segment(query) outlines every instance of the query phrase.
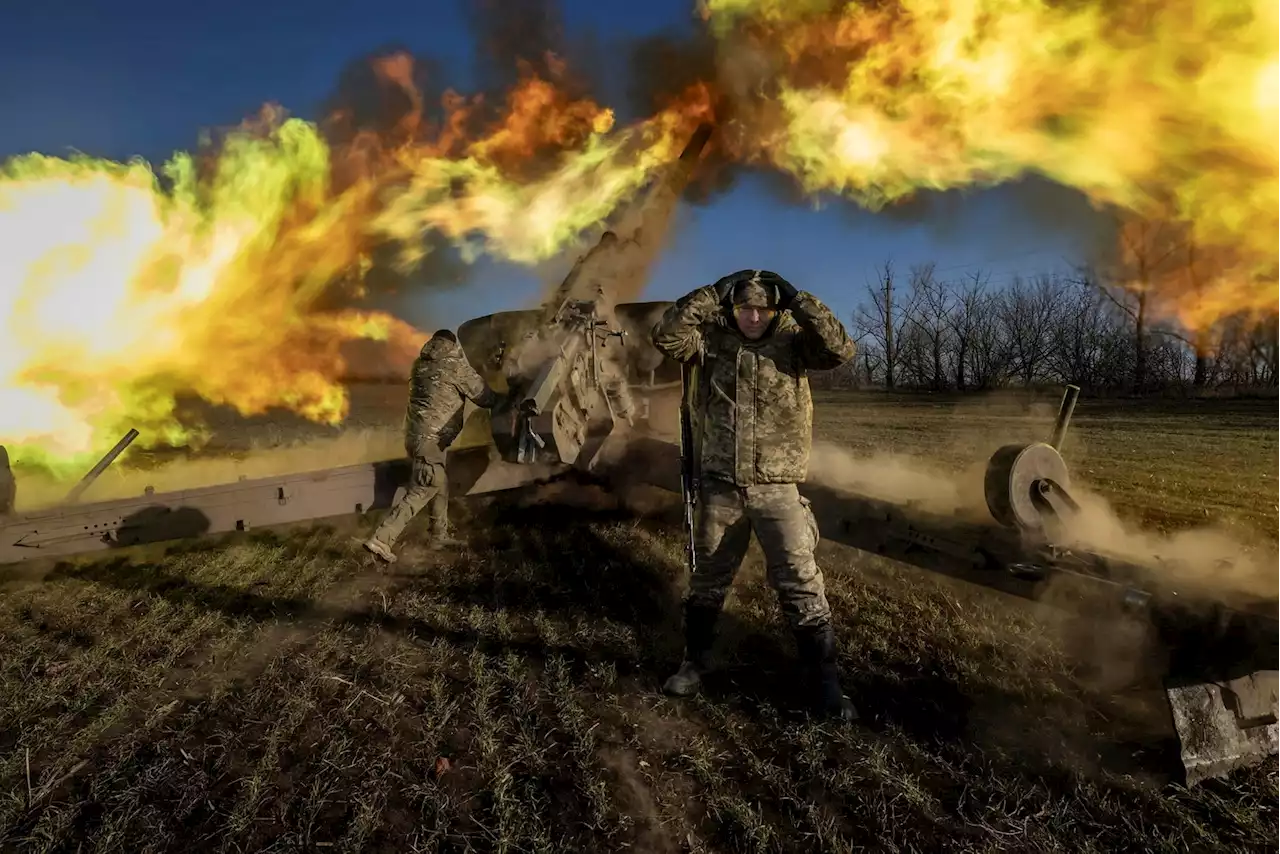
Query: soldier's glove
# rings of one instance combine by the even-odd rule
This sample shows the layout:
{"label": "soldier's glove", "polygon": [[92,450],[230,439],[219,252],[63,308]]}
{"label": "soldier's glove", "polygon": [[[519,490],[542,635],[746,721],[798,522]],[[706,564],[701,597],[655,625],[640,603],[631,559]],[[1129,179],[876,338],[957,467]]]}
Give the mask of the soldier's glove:
{"label": "soldier's glove", "polygon": [[719,303],[726,304],[730,301],[737,285],[756,279],[767,290],[772,290],[776,296],[776,305],[779,310],[786,310],[798,295],[797,289],[788,281],[776,273],[765,270],[758,271],[746,269],[728,275],[720,279],[714,285]]}
{"label": "soldier's glove", "polygon": [[779,311],[786,311],[798,295],[798,291],[789,281],[777,274],[769,271],[762,271],[760,275],[760,282],[767,287],[772,287],[777,295],[777,307]]}
{"label": "soldier's glove", "polygon": [[749,279],[753,271],[745,270],[730,274],[719,279],[711,287],[715,290],[718,303],[727,304],[731,299],[735,288],[739,283]]}

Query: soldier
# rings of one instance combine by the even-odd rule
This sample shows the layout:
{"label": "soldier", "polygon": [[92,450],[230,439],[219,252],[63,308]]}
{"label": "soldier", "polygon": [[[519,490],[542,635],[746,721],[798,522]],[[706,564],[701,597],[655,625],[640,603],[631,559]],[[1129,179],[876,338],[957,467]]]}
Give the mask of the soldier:
{"label": "soldier", "polygon": [[447,513],[448,493],[444,462],[446,450],[461,431],[465,402],[469,399],[479,406],[492,410],[499,398],[469,363],[453,332],[442,328],[422,348],[412,368],[410,395],[405,418],[405,447],[412,464],[410,487],[363,546],[369,551],[388,562],[397,560],[393,552],[395,542],[410,521],[429,504],[432,542],[436,546],[453,545],[454,541],[449,537]]}
{"label": "soldier", "polygon": [[813,557],[819,533],[807,500],[801,497],[796,486],[806,478],[811,444],[812,406],[806,371],[834,369],[855,356],[855,345],[835,315],[812,294],[798,291],[775,272],[745,269],[687,294],[668,309],[651,331],[653,344],[673,360],[697,366],[690,401],[692,430],[701,483],[694,534],[695,567],[684,602],[685,657],[678,671],[663,685],[666,692],[680,697],[695,693],[709,667],[716,622],[754,530],[765,555],[769,582],[791,627],[820,712],[848,721],[858,717],[854,706],[843,693],[838,674],[834,628],[821,573]]}

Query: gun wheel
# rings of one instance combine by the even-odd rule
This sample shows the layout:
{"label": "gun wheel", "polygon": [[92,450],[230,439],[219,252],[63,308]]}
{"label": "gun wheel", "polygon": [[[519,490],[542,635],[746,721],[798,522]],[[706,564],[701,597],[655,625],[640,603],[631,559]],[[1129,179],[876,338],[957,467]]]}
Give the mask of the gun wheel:
{"label": "gun wheel", "polygon": [[988,508],[995,520],[1003,526],[1028,531],[1041,531],[1044,526],[1044,518],[1032,497],[1037,481],[1048,479],[1065,489],[1069,487],[1069,474],[1065,463],[1058,451],[1048,444],[1038,442],[1029,444],[1012,444],[1001,447],[990,458],[984,477],[984,492]]}

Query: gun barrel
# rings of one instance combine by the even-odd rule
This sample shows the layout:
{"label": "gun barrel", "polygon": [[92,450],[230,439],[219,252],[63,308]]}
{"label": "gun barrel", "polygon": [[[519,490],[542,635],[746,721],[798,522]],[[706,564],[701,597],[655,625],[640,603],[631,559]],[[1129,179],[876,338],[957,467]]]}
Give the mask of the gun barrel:
{"label": "gun barrel", "polygon": [[682,365],[682,398],[680,408],[680,434],[681,491],[684,503],[684,520],[686,539],[686,553],[690,572],[696,571],[696,554],[695,545],[696,527],[694,512],[699,490],[696,454],[690,409],[690,397],[692,390],[692,371],[689,365]]}
{"label": "gun barrel", "polygon": [[715,129],[712,124],[704,122],[699,125],[681,153],[679,160],[685,163],[698,159]]}
{"label": "gun barrel", "polygon": [[140,433],[135,429],[131,428],[117,443],[111,450],[106,453],[68,494],[64,500],[66,504],[75,502],[86,489],[100,476],[103,471],[115,461]]}

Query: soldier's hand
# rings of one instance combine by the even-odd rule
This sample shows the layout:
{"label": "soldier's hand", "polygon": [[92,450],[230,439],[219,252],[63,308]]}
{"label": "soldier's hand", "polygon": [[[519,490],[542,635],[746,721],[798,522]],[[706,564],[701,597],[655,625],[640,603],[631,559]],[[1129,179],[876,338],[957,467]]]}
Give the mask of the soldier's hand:
{"label": "soldier's hand", "polygon": [[773,286],[777,289],[779,310],[786,310],[798,295],[798,291],[789,281],[775,273],[763,273],[761,277],[762,283]]}
{"label": "soldier's hand", "polygon": [[741,271],[725,276],[715,282],[711,287],[715,290],[718,303],[726,303],[731,297],[735,286],[743,279]]}

